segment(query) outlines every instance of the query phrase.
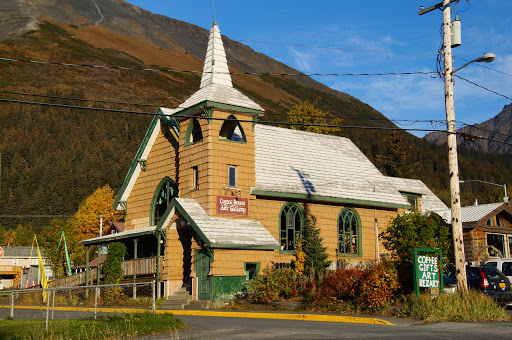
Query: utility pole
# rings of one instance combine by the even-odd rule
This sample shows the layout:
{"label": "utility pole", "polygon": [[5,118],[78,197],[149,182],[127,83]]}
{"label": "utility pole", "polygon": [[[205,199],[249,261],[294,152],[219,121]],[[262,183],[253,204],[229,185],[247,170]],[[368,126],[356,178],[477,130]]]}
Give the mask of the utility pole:
{"label": "utility pole", "polygon": [[465,260],[461,211],[457,148],[455,118],[453,91],[453,68],[451,46],[451,12],[450,3],[455,0],[443,0],[442,4],[438,4],[432,7],[419,12],[420,16],[436,8],[443,7],[443,44],[445,95],[445,102],[447,126],[447,139],[449,154],[450,190],[451,206],[452,226],[457,284],[457,290],[466,294],[468,289],[465,266]]}

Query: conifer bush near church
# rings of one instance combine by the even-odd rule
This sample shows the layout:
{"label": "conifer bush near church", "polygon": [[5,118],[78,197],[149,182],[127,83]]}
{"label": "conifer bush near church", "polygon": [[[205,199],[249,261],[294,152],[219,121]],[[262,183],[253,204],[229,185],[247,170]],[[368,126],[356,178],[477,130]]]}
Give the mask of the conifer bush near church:
{"label": "conifer bush near church", "polygon": [[[106,258],[104,262],[101,267],[101,272],[103,276],[105,285],[114,284],[119,284],[121,281],[123,276],[122,271],[122,262],[126,253],[127,247],[122,243],[118,242],[110,243],[108,250]],[[122,299],[122,293],[120,287],[116,287],[112,288],[107,288],[104,295],[104,300],[105,304],[115,304],[118,300]]]}

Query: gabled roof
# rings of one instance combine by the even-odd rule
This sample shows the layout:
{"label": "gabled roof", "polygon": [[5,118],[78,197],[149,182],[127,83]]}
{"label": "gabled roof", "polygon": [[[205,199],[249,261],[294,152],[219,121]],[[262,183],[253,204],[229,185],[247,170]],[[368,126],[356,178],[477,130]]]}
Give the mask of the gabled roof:
{"label": "gabled roof", "polygon": [[289,197],[305,198],[375,206],[382,206],[408,209],[410,206],[403,196],[357,147],[350,139],[346,138],[275,127],[257,124],[255,128],[256,150],[256,186],[253,190],[253,194],[259,195]]}
{"label": "gabled roof", "polygon": [[[4,257],[10,257],[27,258],[31,257],[37,259],[37,248],[35,247],[21,246],[1,246],[4,251]],[[40,248],[41,254],[41,256],[46,257],[44,248]]]}
{"label": "gabled roof", "polygon": [[[206,244],[208,247],[219,248],[237,248],[260,249],[278,249],[280,245],[263,225],[259,221],[243,219],[225,218],[210,217],[194,199],[178,198],[174,198],[172,204],[187,221]],[[166,210],[170,211],[171,207]]]}
{"label": "gabled roof", "polygon": [[[504,210],[506,210],[509,214],[512,213],[512,209],[508,205],[504,203],[492,203],[490,204],[483,204],[471,206],[466,206],[461,208],[462,223],[472,223],[480,221],[484,219],[486,220]],[[451,223],[451,209],[435,211],[438,215],[442,217],[447,223]]]}
{"label": "gabled roof", "polygon": [[209,102],[213,106],[217,106],[214,104],[224,104],[263,112],[265,109],[233,87],[221,36],[220,31],[215,21],[210,31],[208,45],[203,70],[200,89],[184,102],[175,109],[160,108],[163,113],[167,115],[176,115],[190,108],[202,103]]}
{"label": "gabled roof", "polygon": [[395,177],[386,177],[396,189],[403,193],[409,193],[414,194],[421,195],[422,199],[422,211],[425,212],[430,211],[445,210],[449,208],[420,180],[414,179],[410,179]]}

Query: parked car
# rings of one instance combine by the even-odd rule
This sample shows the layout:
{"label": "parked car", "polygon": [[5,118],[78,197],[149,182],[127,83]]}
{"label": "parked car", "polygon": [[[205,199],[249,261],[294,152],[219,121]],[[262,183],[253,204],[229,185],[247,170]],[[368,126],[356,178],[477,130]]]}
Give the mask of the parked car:
{"label": "parked car", "polygon": [[492,259],[487,261],[484,266],[487,267],[495,268],[499,269],[505,276],[507,276],[512,283],[512,258],[508,257],[510,258],[502,258]]}
{"label": "parked car", "polygon": [[[479,290],[500,303],[507,304],[512,303],[512,289],[510,281],[500,270],[490,267],[473,267],[467,266],[466,271],[468,286],[470,288]],[[451,273],[448,278],[456,282],[455,274]]]}

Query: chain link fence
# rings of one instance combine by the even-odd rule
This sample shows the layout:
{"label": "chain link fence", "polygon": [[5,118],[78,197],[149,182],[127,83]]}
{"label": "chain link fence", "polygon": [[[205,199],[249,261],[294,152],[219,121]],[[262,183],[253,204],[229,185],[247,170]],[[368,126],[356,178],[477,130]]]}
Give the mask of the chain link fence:
{"label": "chain link fence", "polygon": [[133,283],[110,285],[103,285],[68,287],[61,287],[42,289],[25,289],[0,292],[0,319],[10,318],[17,319],[32,319],[46,322],[46,328],[50,319],[72,319],[92,317],[96,318],[100,314],[122,313],[126,309],[155,312],[156,293],[154,281],[145,283]]}

